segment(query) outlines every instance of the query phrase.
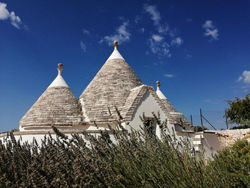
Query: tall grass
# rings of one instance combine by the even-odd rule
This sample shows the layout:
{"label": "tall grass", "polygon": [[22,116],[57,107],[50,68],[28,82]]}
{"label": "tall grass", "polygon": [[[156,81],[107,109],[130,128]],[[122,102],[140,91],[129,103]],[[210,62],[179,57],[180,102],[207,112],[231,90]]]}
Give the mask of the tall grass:
{"label": "tall grass", "polygon": [[[55,130],[58,134],[58,138],[47,137],[40,146],[34,140],[33,144],[22,144],[14,139],[13,133],[10,140],[4,143],[0,142],[0,187],[249,187],[250,158],[249,153],[249,145],[246,140],[240,141],[233,146],[224,150],[211,162],[207,162],[200,156],[198,161],[196,155],[188,147],[184,147],[180,150],[166,134],[161,141],[156,137],[136,131],[128,132],[113,130],[112,135],[115,139],[115,143],[111,141],[110,137],[106,132],[102,132],[99,138],[88,135],[73,135],[69,138]],[[88,138],[88,144],[86,141],[83,137]]]}

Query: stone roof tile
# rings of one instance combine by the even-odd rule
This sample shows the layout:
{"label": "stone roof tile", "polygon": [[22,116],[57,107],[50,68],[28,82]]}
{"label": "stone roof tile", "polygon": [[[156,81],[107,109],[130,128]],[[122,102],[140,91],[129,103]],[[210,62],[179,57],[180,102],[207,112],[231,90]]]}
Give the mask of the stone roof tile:
{"label": "stone roof tile", "polygon": [[[116,107],[120,112],[125,104],[126,98],[130,95],[130,90],[143,84],[136,74],[128,64],[123,58],[109,58],[102,67],[99,71],[94,78],[83,92],[80,97],[80,101],[82,105],[82,107],[87,119],[90,121],[109,121],[117,119],[111,112],[114,112]],[[118,51],[115,46],[115,51]]]}
{"label": "stone roof tile", "polygon": [[[80,105],[78,101],[64,80],[61,75],[62,67],[60,64],[58,70],[61,66],[61,71],[60,69],[57,77],[49,87],[45,91],[39,98],[22,118],[19,123],[19,126],[23,128],[33,126],[49,126],[54,125],[59,126],[79,124],[83,118]],[[58,76],[60,77],[58,80]]]}

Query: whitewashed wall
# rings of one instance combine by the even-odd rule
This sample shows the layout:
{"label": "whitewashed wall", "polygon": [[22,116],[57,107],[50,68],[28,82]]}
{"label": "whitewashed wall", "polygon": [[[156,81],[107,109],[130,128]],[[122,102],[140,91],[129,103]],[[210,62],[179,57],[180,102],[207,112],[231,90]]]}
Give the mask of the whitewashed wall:
{"label": "whitewashed wall", "polygon": [[[149,92],[145,94],[141,100],[132,119],[132,120],[129,125],[135,129],[136,130],[141,130],[140,126],[143,127],[143,124],[140,118],[143,114],[144,112],[145,116],[152,117],[153,117],[152,112],[154,112],[157,116],[159,111],[160,115],[160,117],[161,121],[165,121],[167,118],[165,114],[157,103],[152,95]],[[169,131],[168,134],[172,135],[175,133],[171,130],[174,130],[174,126],[168,122],[168,127]],[[157,125],[156,130],[156,134],[160,139],[160,130],[159,125]],[[126,128],[129,129],[131,128],[127,126]]]}

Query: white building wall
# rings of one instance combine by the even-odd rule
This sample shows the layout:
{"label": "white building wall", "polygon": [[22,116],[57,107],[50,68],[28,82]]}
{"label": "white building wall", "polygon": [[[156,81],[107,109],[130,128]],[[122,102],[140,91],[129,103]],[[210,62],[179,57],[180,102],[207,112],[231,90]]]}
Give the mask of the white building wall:
{"label": "white building wall", "polygon": [[[165,114],[157,103],[153,96],[149,93],[149,92],[144,95],[139,104],[134,115],[133,116],[132,120],[129,124],[130,126],[136,130],[141,130],[141,127],[143,127],[143,123],[140,118],[140,115],[142,118],[143,113],[148,117],[153,117],[152,111],[153,112],[158,116],[158,112],[160,115],[160,119],[162,122],[166,120],[167,118]],[[171,130],[174,130],[174,126],[168,122],[167,125],[169,130],[168,134],[172,135],[175,133]],[[158,124],[156,127],[156,134],[160,139],[160,129]],[[129,130],[131,128],[128,126],[125,127]]]}
{"label": "white building wall", "polygon": [[220,144],[218,139],[218,135],[212,134],[203,133],[204,137],[202,140],[202,146],[204,150],[204,154],[205,158],[210,158],[214,155],[221,149]]}

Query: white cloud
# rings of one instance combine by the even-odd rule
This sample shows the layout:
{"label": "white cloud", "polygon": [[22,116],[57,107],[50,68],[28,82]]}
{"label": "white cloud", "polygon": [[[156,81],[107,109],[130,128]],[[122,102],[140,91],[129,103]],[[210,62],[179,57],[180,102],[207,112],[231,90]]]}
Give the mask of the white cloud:
{"label": "white cloud", "polygon": [[214,27],[213,22],[210,20],[206,20],[206,22],[201,26],[206,29],[207,28],[213,29]]}
{"label": "white cloud", "polygon": [[155,42],[161,42],[164,38],[162,36],[155,34],[154,35],[153,33],[152,38]]}
{"label": "white cloud", "polygon": [[80,46],[83,52],[86,52],[86,44],[82,41],[80,41]]}
{"label": "white cloud", "polygon": [[3,3],[0,2],[0,20],[5,20],[9,18],[9,12],[6,7],[7,7],[7,4]]}
{"label": "white cloud", "polygon": [[0,20],[9,20],[11,24],[12,25],[18,29],[20,29],[20,27],[22,23],[22,22],[19,16],[16,16],[14,11],[9,12],[9,10],[7,8],[7,4],[5,3],[0,2]]}
{"label": "white cloud", "polygon": [[174,76],[173,74],[164,74],[164,77],[171,78],[175,77]]}
{"label": "white cloud", "polygon": [[141,18],[138,14],[135,18],[134,22],[137,24],[138,24],[141,19]]}
{"label": "white cloud", "polygon": [[192,55],[191,54],[188,54],[184,57],[188,59],[192,58]]}
{"label": "white cloud", "polygon": [[120,44],[122,43],[130,40],[131,33],[129,32],[127,28],[129,24],[128,20],[127,22],[126,20],[124,23],[117,28],[115,33],[113,35],[105,36],[102,40],[101,38],[100,43],[104,42],[105,41],[110,45],[112,45],[114,40],[117,40]]}
{"label": "white cloud", "polygon": [[182,45],[183,43],[183,39],[181,37],[177,37],[173,39],[172,38],[171,45],[178,46]]}
{"label": "white cloud", "polygon": [[22,22],[20,18],[18,17],[20,16],[16,16],[15,13],[16,12],[11,12],[10,15],[10,20],[12,25],[17,28],[20,29],[20,26]]}
{"label": "white cloud", "polygon": [[145,28],[141,28],[140,30],[143,34],[145,32]]}
{"label": "white cloud", "polygon": [[250,84],[250,71],[245,70],[245,72],[244,70],[241,76],[239,76],[238,81],[242,81],[247,84]]}
{"label": "white cloud", "polygon": [[157,29],[159,33],[166,34],[168,34],[168,31],[170,35],[171,32],[169,27],[166,23],[165,25],[159,25]]}
{"label": "white cloud", "polygon": [[211,20],[207,20],[202,26],[205,30],[204,35],[208,37],[210,37],[211,40],[218,40],[219,34],[218,29],[216,28]]}
{"label": "white cloud", "polygon": [[170,28],[170,26],[166,23],[161,23],[161,18],[160,13],[155,5],[149,5],[145,4],[143,8],[144,8],[145,12],[149,14],[150,17],[153,22],[155,32],[153,35],[152,34],[148,40],[148,44],[150,49],[152,53],[156,55],[160,58],[164,56],[171,57],[171,51],[170,53],[171,48],[176,47],[177,47],[183,44],[183,40],[181,37],[177,36],[177,34],[176,30]]}
{"label": "white cloud", "polygon": [[160,41],[156,41],[152,38],[151,38],[147,41],[149,41],[149,46],[152,53],[158,56],[158,58],[165,56],[170,57],[171,57],[170,48],[169,50],[170,46],[167,42],[163,41],[159,42]]}
{"label": "white cloud", "polygon": [[86,29],[82,29],[83,34],[89,35],[91,33]]}
{"label": "white cloud", "polygon": [[161,19],[160,14],[156,7],[157,6],[151,5],[144,5],[144,10],[148,13],[150,14],[151,18],[155,25],[158,25]]}

